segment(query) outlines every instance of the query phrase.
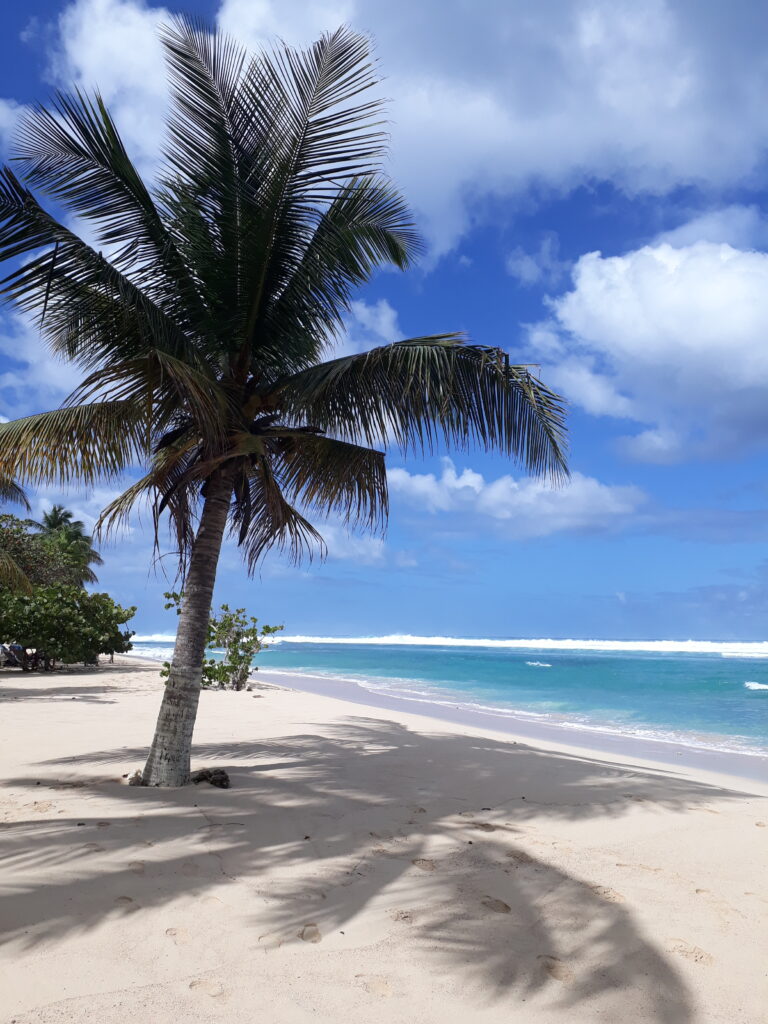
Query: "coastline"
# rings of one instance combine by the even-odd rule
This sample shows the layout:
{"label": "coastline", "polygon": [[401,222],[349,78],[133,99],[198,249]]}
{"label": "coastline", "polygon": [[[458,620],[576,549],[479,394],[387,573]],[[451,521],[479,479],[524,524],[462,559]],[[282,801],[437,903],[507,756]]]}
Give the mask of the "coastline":
{"label": "coastline", "polygon": [[380,710],[396,711],[438,720],[457,726],[490,730],[522,741],[540,744],[552,749],[575,749],[629,761],[638,759],[650,764],[680,767],[768,784],[768,755],[719,750],[709,746],[640,737],[577,724],[537,722],[520,713],[454,707],[426,698],[421,700],[376,692],[355,681],[325,675],[259,668],[251,677],[255,680],[298,691],[342,700]]}

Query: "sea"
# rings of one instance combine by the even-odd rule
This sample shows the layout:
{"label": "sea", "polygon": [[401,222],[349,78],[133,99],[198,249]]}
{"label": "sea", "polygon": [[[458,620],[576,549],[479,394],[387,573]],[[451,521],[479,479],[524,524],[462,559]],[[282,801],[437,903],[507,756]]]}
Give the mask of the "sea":
{"label": "sea", "polygon": [[[335,637],[287,636],[259,654],[256,667],[272,680],[301,689],[302,676],[354,684],[358,693],[407,701],[414,712],[438,714],[444,709],[483,713],[496,719],[544,724],[566,730],[588,731],[768,758],[768,643],[742,643],[706,641],[622,641],[397,636],[379,637]],[[170,656],[172,637],[154,635],[134,638],[134,654],[164,660]]]}

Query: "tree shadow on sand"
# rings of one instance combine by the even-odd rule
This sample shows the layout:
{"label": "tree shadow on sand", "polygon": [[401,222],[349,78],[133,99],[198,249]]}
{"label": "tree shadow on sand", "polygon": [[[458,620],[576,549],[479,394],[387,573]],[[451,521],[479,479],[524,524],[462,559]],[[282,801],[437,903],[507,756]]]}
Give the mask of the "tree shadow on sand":
{"label": "tree shadow on sand", "polygon": [[[408,947],[445,971],[483,985],[490,998],[525,997],[550,984],[562,1008],[575,1008],[586,999],[632,991],[650,1019],[667,1024],[683,1024],[693,1016],[685,984],[664,955],[643,936],[618,894],[589,879],[579,879],[557,867],[547,821],[621,817],[640,800],[659,816],[745,796],[661,771],[654,772],[579,755],[549,752],[491,738],[414,732],[394,722],[352,716],[318,734],[290,735],[270,742],[197,745],[195,766],[213,763],[229,770],[233,788],[220,791],[204,785],[174,791],[126,787],[114,774],[141,762],[144,750],[123,748],[41,763],[39,778],[6,780],[5,786],[28,788],[54,806],[59,790],[77,788],[83,792],[83,813],[102,797],[122,800],[124,815],[103,821],[97,815],[34,817],[1,828],[2,858],[16,884],[1,913],[3,938],[27,947],[96,926],[110,917],[166,904],[179,897],[238,885],[238,913],[252,915],[255,935],[271,947],[342,933],[368,904],[388,935],[399,928]],[[38,883],[43,867],[49,880]]]}

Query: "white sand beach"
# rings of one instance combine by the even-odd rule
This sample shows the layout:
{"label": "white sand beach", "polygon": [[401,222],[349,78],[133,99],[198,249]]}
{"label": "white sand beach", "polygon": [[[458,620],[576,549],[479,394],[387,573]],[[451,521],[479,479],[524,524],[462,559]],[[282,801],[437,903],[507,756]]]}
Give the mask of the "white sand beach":
{"label": "white sand beach", "polygon": [[15,1024],[217,1022],[296,1024],[312,1021],[427,1024],[450,1022],[760,1024],[768,997],[768,783],[590,751],[286,689],[203,693],[192,766],[224,766],[232,779],[229,791],[203,784],[175,791],[128,787],[125,776],[141,765],[157,713],[160,689],[157,665],[126,658],[97,670],[29,676],[0,674],[3,933],[0,982],[1,1020]]}

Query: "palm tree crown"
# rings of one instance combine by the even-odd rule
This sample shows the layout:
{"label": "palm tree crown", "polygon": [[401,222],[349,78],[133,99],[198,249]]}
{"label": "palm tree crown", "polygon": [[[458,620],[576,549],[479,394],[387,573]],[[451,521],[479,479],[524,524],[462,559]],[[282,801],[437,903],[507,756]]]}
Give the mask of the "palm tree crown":
{"label": "palm tree crown", "polygon": [[58,547],[79,573],[79,585],[98,583],[98,578],[91,567],[93,565],[103,565],[103,559],[93,545],[93,538],[86,533],[85,524],[79,520],[74,520],[72,512],[61,505],[54,504],[51,509],[43,513],[42,523],[30,522],[33,527],[52,544]]}
{"label": "palm tree crown", "polygon": [[[93,483],[141,463],[147,472],[103,512],[106,530],[122,522],[138,500],[149,499],[156,526],[166,512],[187,576],[185,599],[192,619],[209,603],[223,531],[230,526],[251,569],[272,544],[297,557],[321,540],[307,516],[337,512],[348,524],[380,529],[388,513],[383,441],[406,451],[430,448],[439,438],[462,449],[474,444],[507,452],[533,473],[565,474],[563,403],[525,367],[513,366],[501,350],[467,343],[456,333],[423,337],[324,362],[342,331],[351,293],[381,265],[411,266],[420,244],[403,199],[380,168],[387,144],[379,99],[369,97],[378,77],[365,38],[343,27],[302,51],[283,46],[250,57],[234,42],[190,20],[175,19],[163,32],[172,95],[163,165],[152,188],[143,183],[100,96],[64,95],[28,115],[19,134],[15,166],[0,175],[0,258],[23,261],[1,282],[4,297],[35,319],[53,351],[82,367],[86,378],[61,409],[0,425],[0,471],[20,480]],[[196,649],[182,608],[174,667],[189,663],[181,688],[194,685]],[[43,207],[37,191],[87,224],[97,243],[92,247]]]}

